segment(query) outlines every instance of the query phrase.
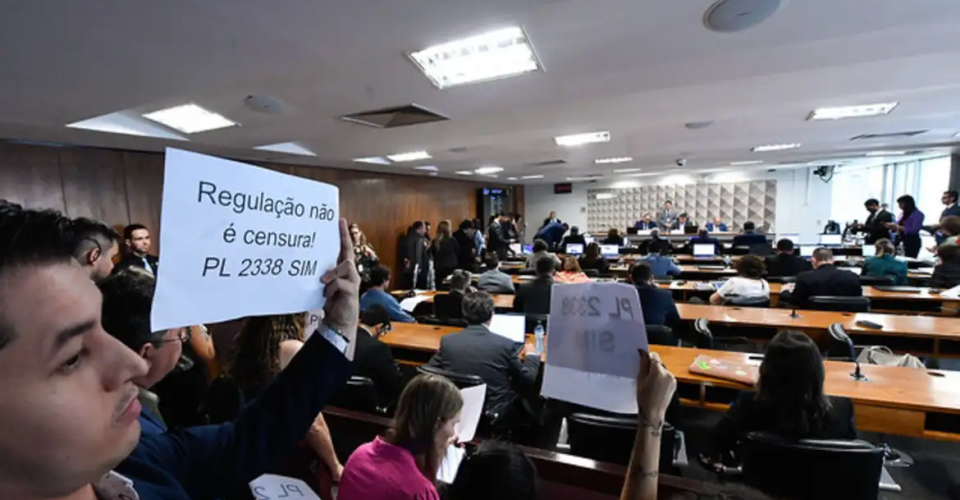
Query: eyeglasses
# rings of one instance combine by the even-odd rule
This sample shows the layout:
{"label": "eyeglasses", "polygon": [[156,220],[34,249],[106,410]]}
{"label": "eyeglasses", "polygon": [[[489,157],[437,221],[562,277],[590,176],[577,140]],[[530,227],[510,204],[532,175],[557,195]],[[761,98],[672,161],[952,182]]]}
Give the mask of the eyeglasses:
{"label": "eyeglasses", "polygon": [[173,339],[163,339],[155,341],[154,344],[158,344],[157,345],[170,342],[179,342],[183,344],[188,343],[191,338],[191,328],[181,328],[178,333],[177,338]]}

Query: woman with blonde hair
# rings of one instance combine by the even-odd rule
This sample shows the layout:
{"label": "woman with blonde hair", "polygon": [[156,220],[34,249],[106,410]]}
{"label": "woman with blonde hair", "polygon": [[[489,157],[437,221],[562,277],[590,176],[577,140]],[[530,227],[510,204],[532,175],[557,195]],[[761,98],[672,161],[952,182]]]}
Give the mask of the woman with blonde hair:
{"label": "woman with blonde hair", "polygon": [[578,283],[593,282],[582,270],[576,258],[572,256],[564,256],[561,271],[557,273],[554,278],[555,282],[560,283]]}
{"label": "woman with blonde hair", "polygon": [[456,238],[452,236],[451,222],[448,220],[442,220],[437,227],[437,236],[433,241],[431,247],[431,251],[433,255],[435,267],[435,280],[438,285],[444,283],[444,280],[457,269],[459,262],[460,246]]}
{"label": "woman with blonde hair", "polygon": [[400,395],[393,426],[385,435],[361,446],[351,455],[345,467],[338,494],[338,500],[439,500],[436,484],[436,476],[447,448],[456,441],[455,426],[458,422],[463,403],[459,390],[448,379],[433,375],[422,374],[413,379]]}

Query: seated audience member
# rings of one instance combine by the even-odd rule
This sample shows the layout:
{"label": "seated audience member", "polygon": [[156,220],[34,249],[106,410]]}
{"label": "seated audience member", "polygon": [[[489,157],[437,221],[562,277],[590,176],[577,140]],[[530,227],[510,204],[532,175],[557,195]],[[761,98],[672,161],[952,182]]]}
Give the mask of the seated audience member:
{"label": "seated audience member", "polygon": [[111,274],[114,266],[113,259],[118,254],[120,235],[114,230],[101,222],[85,218],[76,218],[71,223],[74,240],[73,255],[77,261],[88,273],[90,277],[95,283],[101,281]]}
{"label": "seated audience member", "polygon": [[601,244],[606,245],[612,245],[623,246],[624,242],[623,241],[624,239],[617,228],[609,229],[607,237],[600,242]]}
{"label": "seated audience member", "polygon": [[763,260],[753,255],[746,255],[739,258],[734,265],[738,275],[725,281],[721,287],[710,296],[710,304],[717,305],[728,303],[734,304],[743,303],[750,303],[764,299],[769,301],[770,295],[770,286],[763,278],[765,270]]}
{"label": "seated audience member", "polygon": [[457,242],[459,247],[458,258],[458,268],[461,269],[473,271],[477,262],[478,252],[482,247],[482,243],[477,246],[476,239],[476,235],[479,231],[475,229],[472,221],[465,219],[460,224],[457,231],[453,232],[453,237]]}
{"label": "seated audience member", "polygon": [[536,233],[535,239],[542,240],[547,244],[548,248],[554,248],[559,245],[563,238],[569,228],[567,224],[556,222],[552,222]]}
{"label": "seated audience member", "polygon": [[592,269],[596,270],[602,274],[609,272],[610,264],[602,255],[600,244],[596,242],[591,242],[586,248],[584,253],[579,259],[579,264],[582,269]]}
{"label": "seated audience member", "polygon": [[392,330],[389,314],[382,306],[372,305],[361,314],[360,322],[357,335],[354,362],[354,375],[368,378],[373,381],[378,397],[378,406],[382,408],[389,408],[393,407],[403,388],[403,377],[393,356],[391,347],[379,340]]}
{"label": "seated audience member", "polygon": [[564,256],[562,267],[560,272],[556,273],[555,280],[558,283],[579,283],[592,282],[593,280],[586,275],[582,270],[579,265],[576,258],[572,256]]}
{"label": "seated audience member", "polygon": [[706,229],[710,232],[728,232],[728,226],[722,222],[720,217],[714,217],[711,222],[706,223]]}
{"label": "seated audience member", "polygon": [[488,330],[494,314],[494,299],[485,292],[474,292],[465,297],[463,305],[464,316],[469,326],[461,332],[446,335],[441,338],[440,348],[429,362],[429,366],[460,373],[480,376],[488,386],[484,409],[502,412],[516,401],[519,394],[533,394],[540,366],[540,358],[529,343],[524,347],[525,359],[521,361],[515,342],[503,336]]}
{"label": "seated audience member", "polygon": [[581,233],[578,226],[572,226],[570,229],[570,234],[564,237],[560,243],[559,248],[561,252],[566,252],[566,244],[575,244],[586,245],[585,238]]}
{"label": "seated audience member", "polygon": [[525,267],[528,269],[534,269],[541,258],[548,257],[554,262],[555,267],[559,267],[562,263],[555,253],[550,252],[547,242],[541,239],[536,239],[533,244],[533,253],[526,256]]}
{"label": "seated audience member", "polygon": [[708,230],[704,228],[698,231],[698,235],[691,238],[688,243],[690,249],[692,250],[692,245],[699,244],[709,244],[714,246],[714,254],[720,254],[722,249],[721,245],[718,239],[709,236]]}
{"label": "seated audience member", "polygon": [[434,298],[434,315],[440,318],[458,319],[462,317],[462,302],[464,295],[471,289],[472,276],[470,272],[461,270],[456,270],[450,277],[449,292],[442,301],[436,299],[440,296]]}
{"label": "seated audience member", "polygon": [[658,229],[655,229],[650,232],[650,238],[643,241],[638,245],[638,249],[640,253],[645,255],[650,252],[650,247],[657,243],[665,240],[661,238],[660,233]]}
{"label": "seated audience member", "polygon": [[732,247],[750,247],[754,245],[764,245],[768,243],[765,234],[755,233],[755,224],[749,220],[743,224],[743,232],[740,234],[735,236],[732,243]]}
{"label": "seated audience member", "polygon": [[146,227],[141,224],[134,223],[125,227],[123,236],[126,249],[126,252],[114,268],[114,272],[118,272],[131,267],[138,267],[147,271],[152,274],[157,275],[159,263],[158,257],[149,253],[151,243],[150,232]]}
{"label": "seated audience member", "polygon": [[795,246],[792,240],[784,238],[777,242],[777,255],[766,258],[767,275],[771,277],[792,277],[804,272],[809,271],[813,269],[809,261],[801,257],[794,255]]}
{"label": "seated audience member", "polygon": [[445,378],[431,375],[419,375],[410,382],[401,394],[391,429],[385,435],[359,447],[350,456],[344,469],[337,496],[338,500],[440,500],[436,487],[437,474],[448,446],[456,440],[455,427],[459,421],[463,403],[460,392],[454,384]]}
{"label": "seated audience member", "polygon": [[515,289],[511,276],[499,270],[500,263],[499,259],[495,253],[487,253],[485,261],[486,271],[478,276],[478,289],[494,294],[515,294]]}
{"label": "seated audience member", "polygon": [[[941,219],[939,226],[938,244],[938,248],[950,245],[960,245],[960,216],[948,216]],[[930,253],[936,253],[935,251]]]}
{"label": "seated audience member", "polygon": [[665,240],[659,240],[650,244],[649,254],[642,259],[652,268],[655,278],[665,278],[669,276],[679,276],[682,271],[669,255],[671,247],[670,243]]}
{"label": "seated audience member", "polygon": [[857,434],[854,419],[854,407],[849,399],[825,396],[823,388],[825,372],[818,346],[806,334],[795,331],[784,331],[777,334],[769,344],[759,371],[757,392],[742,392],[715,428],[713,434],[715,457],[728,464],[739,463],[737,444],[746,433],[754,431],[769,432],[791,439],[855,439]]}
{"label": "seated audience member", "polygon": [[680,317],[672,294],[669,290],[661,289],[654,283],[654,275],[650,266],[644,262],[640,262],[633,265],[631,269],[631,279],[638,292],[645,325],[664,326],[673,327],[679,325]]}
{"label": "seated audience member", "polygon": [[890,240],[885,238],[879,240],[875,243],[876,253],[875,257],[869,258],[864,262],[862,274],[868,276],[888,276],[894,278],[895,285],[903,285],[907,284],[907,278],[908,268],[907,263],[896,259],[896,248]]}
{"label": "seated audience member", "polygon": [[862,296],[862,286],[858,276],[851,272],[838,269],[834,264],[833,252],[826,248],[818,248],[813,255],[812,263],[815,270],[801,273],[797,275],[796,283],[793,291],[785,290],[781,292],[780,300],[799,307],[806,306],[810,298],[816,296],[850,296],[857,297]]}
{"label": "seated audience member", "polygon": [[[350,373],[350,363],[328,339],[339,339],[332,330],[349,331],[356,328],[358,279],[349,245],[340,245],[344,264],[321,279],[339,284],[325,304],[327,331],[311,340],[279,379],[231,425],[205,426],[159,434],[141,434],[137,418],[140,411],[135,381],[149,374],[149,366],[139,355],[105,332],[102,326],[100,294],[88,275],[74,261],[71,248],[64,244],[68,219],[55,211],[25,210],[16,205],[0,203],[0,386],[0,458],[0,499],[91,499],[189,500],[227,498],[249,492],[248,482],[281,461]],[[340,222],[341,241],[350,241],[345,222]]]}
{"label": "seated audience member", "polygon": [[952,288],[960,285],[960,245],[942,245],[938,250],[938,256],[941,262],[934,269],[930,284],[934,288]]}
{"label": "seated audience member", "polygon": [[647,231],[655,229],[658,227],[657,223],[653,220],[651,214],[645,214],[642,220],[636,222],[635,227],[638,231]]}
{"label": "seated audience member", "polygon": [[685,212],[679,215],[676,221],[675,220],[670,228],[671,230],[683,232],[684,228],[695,225],[690,220],[688,214]]}
{"label": "seated audience member", "polygon": [[554,261],[549,257],[543,256],[536,263],[536,278],[532,281],[526,282],[518,285],[513,307],[514,312],[534,314],[549,314],[555,270]]}
{"label": "seated audience member", "polygon": [[370,287],[363,295],[360,300],[360,307],[361,311],[374,304],[378,304],[385,308],[390,315],[392,321],[412,323],[416,320],[409,314],[402,309],[398,301],[391,295],[387,291],[390,285],[390,270],[384,266],[378,266],[370,271]]}

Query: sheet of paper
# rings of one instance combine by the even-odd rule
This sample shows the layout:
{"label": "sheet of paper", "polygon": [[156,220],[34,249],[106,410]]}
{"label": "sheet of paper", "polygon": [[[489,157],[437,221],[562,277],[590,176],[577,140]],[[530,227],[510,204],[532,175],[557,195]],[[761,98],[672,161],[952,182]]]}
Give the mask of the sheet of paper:
{"label": "sheet of paper", "polygon": [[476,430],[482,415],[486,392],[487,384],[482,384],[477,386],[460,389],[461,394],[463,401],[463,405],[460,416],[460,420],[455,429],[460,442],[469,442],[473,440],[475,436]]}
{"label": "sheet of paper", "polygon": [[648,349],[646,330],[638,295],[635,289],[628,285],[613,283],[587,283],[553,286],[548,329],[547,358],[541,395],[618,413],[636,413],[636,377],[639,371],[639,349]]}
{"label": "sheet of paper", "polygon": [[339,189],[334,186],[241,163],[169,148],[166,152],[160,232],[163,266],[159,273],[151,317],[152,331],[198,324],[219,322],[245,316],[295,313],[322,308],[324,300],[320,276],[336,264],[339,252]]}
{"label": "sheet of paper", "polygon": [[455,478],[460,465],[465,456],[465,449],[450,444],[447,449],[446,453],[442,461],[438,472],[437,479],[448,484],[452,484]]}
{"label": "sheet of paper", "polygon": [[946,290],[940,293],[940,297],[945,298],[955,299],[960,298],[960,286],[957,286]]}
{"label": "sheet of paper", "polygon": [[406,298],[400,301],[400,305],[403,310],[407,312],[412,313],[418,304],[427,300],[431,299],[431,296],[418,295],[417,296],[411,297]]}
{"label": "sheet of paper", "polygon": [[249,483],[250,488],[255,500],[320,500],[320,498],[303,480],[272,474],[264,474]]}
{"label": "sheet of paper", "polygon": [[515,315],[495,314],[492,319],[489,328],[492,332],[505,337],[517,343],[521,343],[525,342],[525,324],[526,318],[522,315]]}
{"label": "sheet of paper", "polygon": [[320,326],[324,314],[322,309],[314,309],[316,310],[311,310],[304,313],[304,321],[305,329],[304,327],[305,340],[307,340]]}

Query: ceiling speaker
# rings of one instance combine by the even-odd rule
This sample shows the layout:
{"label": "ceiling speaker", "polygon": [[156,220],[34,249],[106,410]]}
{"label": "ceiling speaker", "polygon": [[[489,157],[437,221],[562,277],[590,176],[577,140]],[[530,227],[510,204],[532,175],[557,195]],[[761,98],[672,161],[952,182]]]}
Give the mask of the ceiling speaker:
{"label": "ceiling speaker", "polygon": [[783,4],[785,0],[719,0],[706,11],[704,21],[705,27],[718,32],[737,32],[751,28],[770,18]]}

